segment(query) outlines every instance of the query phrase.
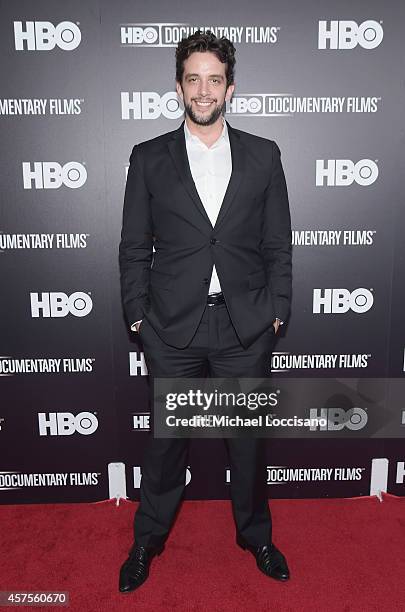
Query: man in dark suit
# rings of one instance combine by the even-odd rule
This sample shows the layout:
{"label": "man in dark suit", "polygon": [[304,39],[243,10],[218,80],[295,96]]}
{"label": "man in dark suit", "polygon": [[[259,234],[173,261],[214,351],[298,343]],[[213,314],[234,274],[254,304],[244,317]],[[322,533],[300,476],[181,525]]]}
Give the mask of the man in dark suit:
{"label": "man in dark suit", "polygon": [[[278,146],[275,142],[232,128],[224,118],[225,101],[230,100],[234,90],[235,47],[229,40],[198,31],[180,42],[176,50],[176,87],[185,109],[185,120],[178,129],[134,146],[130,159],[125,196],[122,233],[119,254],[123,306],[131,329],[139,332],[150,377],[203,377],[206,370],[213,377],[267,377],[277,328],[289,317],[291,298],[291,224],[287,189]],[[121,592],[133,591],[147,579],[152,558],[161,553],[184,491],[189,439],[156,438],[151,435],[143,458],[140,501],[134,520],[134,542],[128,558],[121,568],[119,587]],[[288,580],[289,572],[285,557],[272,543],[272,528],[265,478],[264,440],[251,437],[225,439],[231,466],[231,495],[238,544],[253,554],[260,570],[277,580]]]}

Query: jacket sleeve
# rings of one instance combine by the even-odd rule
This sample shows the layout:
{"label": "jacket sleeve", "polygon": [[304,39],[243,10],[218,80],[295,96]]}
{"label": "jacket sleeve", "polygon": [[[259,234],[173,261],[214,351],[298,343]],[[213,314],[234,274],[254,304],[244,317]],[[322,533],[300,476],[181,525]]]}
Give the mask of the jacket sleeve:
{"label": "jacket sleeve", "polygon": [[139,145],[135,145],[130,156],[130,165],[128,170],[123,209],[121,240],[119,246],[119,261],[122,302],[127,319],[130,325],[134,322],[142,318],[148,303],[149,280],[153,253],[153,236],[149,194],[145,181]]}
{"label": "jacket sleeve", "polygon": [[278,145],[273,141],[271,178],[265,193],[265,203],[263,237],[261,246],[264,258],[276,316],[284,322],[289,318],[292,294],[292,243],[291,222],[288,195],[285,177],[281,161],[281,154]]}

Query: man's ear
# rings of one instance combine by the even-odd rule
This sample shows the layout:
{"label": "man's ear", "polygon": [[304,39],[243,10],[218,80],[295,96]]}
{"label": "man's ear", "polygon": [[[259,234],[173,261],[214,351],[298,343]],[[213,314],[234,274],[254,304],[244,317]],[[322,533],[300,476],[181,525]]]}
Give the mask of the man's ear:
{"label": "man's ear", "polygon": [[234,84],[230,85],[229,85],[226,92],[225,98],[228,102],[230,100],[234,92],[235,86]]}
{"label": "man's ear", "polygon": [[181,85],[177,80],[176,82],[176,90],[178,95],[183,102],[183,93]]}

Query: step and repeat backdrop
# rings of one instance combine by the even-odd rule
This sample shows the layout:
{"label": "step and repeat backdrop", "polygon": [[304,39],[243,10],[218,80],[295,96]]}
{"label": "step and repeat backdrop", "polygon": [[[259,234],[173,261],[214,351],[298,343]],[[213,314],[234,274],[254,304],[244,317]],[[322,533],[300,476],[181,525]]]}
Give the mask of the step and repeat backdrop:
{"label": "step and repeat backdrop", "polygon": [[[269,498],[345,497],[385,492],[405,494],[405,417],[404,230],[403,29],[405,6],[401,3],[335,1],[321,8],[318,2],[237,1],[222,5],[209,0],[204,3],[87,0],[1,2],[1,72],[0,117],[2,133],[0,248],[1,281],[0,318],[0,503],[78,502],[121,497],[138,500],[143,450],[149,434],[150,384],[140,339],[128,330],[120,300],[118,254],[126,174],[133,145],[179,127],[184,112],[175,93],[175,48],[179,40],[201,27],[228,37],[236,46],[236,91],[225,112],[231,126],[274,140],[280,148],[289,192],[293,230],[293,299],[291,319],[280,331],[269,366],[269,376],[280,383],[304,414],[325,417],[326,424],[311,430],[310,435],[278,430],[267,440],[267,478]],[[223,439],[192,439],[186,475],[186,499],[228,499],[231,473]]]}

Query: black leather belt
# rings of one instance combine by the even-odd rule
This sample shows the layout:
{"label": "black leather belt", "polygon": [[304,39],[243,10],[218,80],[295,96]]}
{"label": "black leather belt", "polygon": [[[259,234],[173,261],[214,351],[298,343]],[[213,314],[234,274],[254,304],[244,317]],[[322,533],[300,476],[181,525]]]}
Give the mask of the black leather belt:
{"label": "black leather belt", "polygon": [[225,302],[224,297],[222,292],[216,292],[218,293],[213,293],[208,295],[207,299],[207,303],[210,307],[211,306],[223,303]]}

